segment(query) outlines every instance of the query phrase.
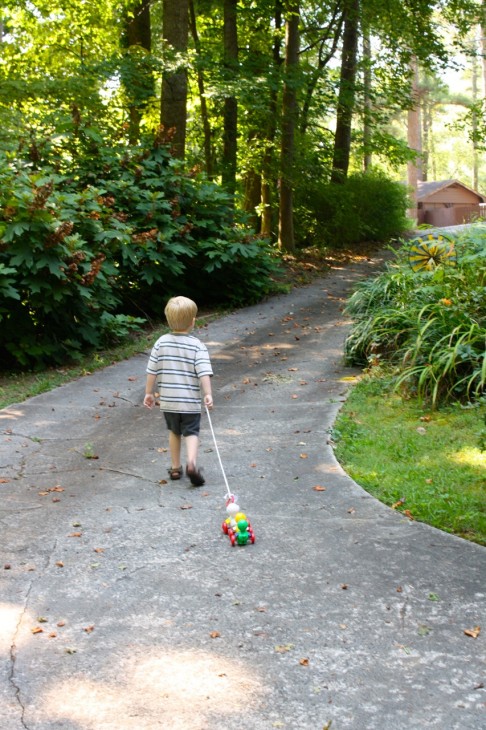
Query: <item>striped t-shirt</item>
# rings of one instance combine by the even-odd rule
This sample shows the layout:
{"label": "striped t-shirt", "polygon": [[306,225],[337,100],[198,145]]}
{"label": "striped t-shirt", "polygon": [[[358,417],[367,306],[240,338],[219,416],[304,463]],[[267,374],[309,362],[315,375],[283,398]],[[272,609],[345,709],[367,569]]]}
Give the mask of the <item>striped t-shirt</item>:
{"label": "striped t-shirt", "polygon": [[186,334],[168,333],[159,338],[152,349],[147,367],[147,373],[157,376],[157,386],[160,397],[160,410],[181,413],[199,413],[201,409],[201,393],[199,379],[205,375],[212,376],[213,372],[206,346],[195,336]]}

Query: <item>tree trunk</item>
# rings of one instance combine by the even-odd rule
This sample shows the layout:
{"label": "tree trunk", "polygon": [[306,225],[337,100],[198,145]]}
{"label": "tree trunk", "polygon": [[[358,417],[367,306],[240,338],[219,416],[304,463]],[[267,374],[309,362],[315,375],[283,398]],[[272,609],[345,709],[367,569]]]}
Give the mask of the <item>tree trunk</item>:
{"label": "tree trunk", "polygon": [[295,252],[295,244],[293,220],[293,197],[295,145],[295,134],[297,118],[297,79],[299,56],[299,26],[300,14],[299,3],[294,0],[290,0],[286,9],[287,18],[286,23],[285,79],[283,90],[282,113],[281,154],[280,199],[279,208],[279,230],[278,243],[280,250],[289,253]]}
{"label": "tree trunk", "polygon": [[[263,236],[271,238],[274,231],[274,216],[272,191],[274,187],[275,178],[273,162],[274,158],[274,144],[277,126],[277,114],[278,86],[275,82],[270,90],[269,113],[269,123],[262,167],[261,200],[262,211],[261,224],[261,232]],[[275,0],[275,15],[274,19],[275,27],[273,50],[273,73],[278,76],[282,65],[281,50],[281,37],[280,32],[282,25],[282,0]]]}
{"label": "tree trunk", "polygon": [[[136,144],[140,136],[140,124],[143,110],[149,98],[153,96],[155,92],[153,75],[151,70],[144,66],[143,57],[133,55],[134,68],[124,82],[129,108],[129,128],[128,135],[130,144]],[[144,49],[147,53],[151,53],[151,29],[150,0],[141,0],[133,5],[130,15],[125,15],[126,42],[122,45],[126,45],[129,50],[137,50]]]}
{"label": "tree trunk", "polygon": [[364,155],[363,160],[365,173],[371,168],[372,164],[371,141],[371,114],[372,110],[371,91],[372,84],[371,67],[372,61],[370,36],[368,27],[363,30],[363,49],[364,71],[363,83],[364,89],[364,109],[363,132],[363,143]]}
{"label": "tree trunk", "polygon": [[173,53],[176,59],[174,71],[165,70],[162,77],[161,124],[170,136],[174,156],[183,160],[185,154],[186,125],[187,109],[187,72],[182,58],[177,58],[177,54],[183,54],[187,51],[189,19],[188,0],[163,0],[163,24],[162,33],[166,51]]}
{"label": "tree trunk", "polygon": [[[223,116],[224,121],[223,142],[222,181],[223,185],[233,196],[236,190],[237,148],[237,100],[234,95],[230,95],[225,98]],[[229,78],[233,81],[238,68],[237,12],[237,0],[224,0],[224,64]]]}
{"label": "tree trunk", "polygon": [[407,163],[407,178],[409,187],[411,190],[411,198],[412,206],[407,213],[415,222],[417,219],[417,194],[418,180],[421,179],[421,170],[420,157],[422,148],[419,98],[418,79],[418,68],[417,59],[413,58],[411,64],[412,69],[411,92],[411,105],[408,111],[407,136],[408,145],[411,150],[416,152],[416,158]]}
{"label": "tree trunk", "polygon": [[[203,126],[205,164],[207,177],[212,181],[213,178],[212,134],[205,92],[204,76],[201,67],[197,63],[197,79],[200,103],[201,114],[201,118]],[[194,7],[194,0],[189,0],[190,22],[191,32],[196,53],[199,58],[201,57],[201,46],[197,29],[195,8]]]}
{"label": "tree trunk", "polygon": [[344,9],[344,28],[339,93],[336,118],[336,126],[331,182],[340,183],[346,180],[349,165],[351,142],[351,130],[355,99],[357,64],[359,16],[360,6],[359,0],[345,0]]}

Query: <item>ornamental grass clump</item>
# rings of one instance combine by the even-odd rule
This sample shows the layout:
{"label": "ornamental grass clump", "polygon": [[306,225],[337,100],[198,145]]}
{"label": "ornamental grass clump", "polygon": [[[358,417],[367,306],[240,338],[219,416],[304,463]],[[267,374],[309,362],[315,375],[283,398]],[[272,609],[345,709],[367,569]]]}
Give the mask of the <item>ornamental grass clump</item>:
{"label": "ornamental grass clump", "polygon": [[346,358],[349,363],[373,367],[380,363],[392,367],[396,378],[396,386],[406,393],[419,396],[436,406],[451,401],[475,401],[484,396],[486,377],[486,226],[478,224],[467,229],[456,241],[457,261],[455,266],[439,263],[431,270],[413,271],[408,260],[409,243],[405,243],[398,252],[396,258],[381,275],[360,285],[347,304],[346,312],[354,318],[354,325],[345,345]]}

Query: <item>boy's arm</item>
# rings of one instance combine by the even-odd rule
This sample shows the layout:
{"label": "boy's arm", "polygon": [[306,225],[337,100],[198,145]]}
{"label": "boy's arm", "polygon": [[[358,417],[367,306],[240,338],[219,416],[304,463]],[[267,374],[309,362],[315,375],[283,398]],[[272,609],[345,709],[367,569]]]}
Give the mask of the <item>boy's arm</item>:
{"label": "boy's arm", "polygon": [[211,384],[211,377],[208,375],[203,375],[200,379],[200,383],[203,395],[204,404],[208,409],[212,409],[213,405],[212,389]]}
{"label": "boy's arm", "polygon": [[147,374],[145,393],[144,401],[143,402],[146,407],[151,408],[155,405],[155,398],[153,392],[155,388],[156,380],[156,374]]}

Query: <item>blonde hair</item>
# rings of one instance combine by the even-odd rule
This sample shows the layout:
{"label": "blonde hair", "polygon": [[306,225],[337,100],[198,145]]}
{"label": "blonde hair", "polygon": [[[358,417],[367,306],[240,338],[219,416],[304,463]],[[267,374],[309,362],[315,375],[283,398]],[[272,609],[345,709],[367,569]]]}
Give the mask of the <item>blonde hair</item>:
{"label": "blonde hair", "polygon": [[197,306],[195,302],[188,298],[183,296],[178,296],[170,299],[165,308],[164,313],[171,330],[178,331],[184,331],[189,329],[192,325],[197,313]]}

